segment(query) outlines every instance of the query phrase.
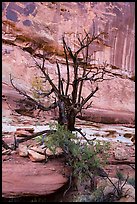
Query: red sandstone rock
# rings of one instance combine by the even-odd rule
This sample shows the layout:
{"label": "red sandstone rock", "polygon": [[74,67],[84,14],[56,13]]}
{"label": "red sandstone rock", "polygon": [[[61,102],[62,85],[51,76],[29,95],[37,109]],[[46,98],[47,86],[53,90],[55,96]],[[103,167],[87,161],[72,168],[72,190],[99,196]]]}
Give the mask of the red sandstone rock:
{"label": "red sandstone rock", "polygon": [[[58,156],[62,154],[63,152],[63,150],[61,148],[57,147],[55,151],[55,155],[59,155]],[[49,157],[54,155],[52,151],[48,148],[47,148],[45,152],[48,157],[49,155]]]}
{"label": "red sandstone rock", "polygon": [[16,131],[24,130],[25,131],[32,133],[34,132],[34,128],[29,128],[23,127],[25,128],[17,128]]}
{"label": "red sandstone rock", "polygon": [[78,116],[79,119],[95,122],[101,123],[112,124],[120,124],[118,123],[125,124],[134,124],[135,122],[135,114],[132,112],[119,111],[113,110],[102,109],[94,108],[94,107],[88,110],[83,111],[83,114]]}
{"label": "red sandstone rock", "polygon": [[43,148],[39,146],[31,146],[33,147],[29,147],[29,149],[39,153],[45,155],[45,148]]}
{"label": "red sandstone rock", "polygon": [[19,155],[24,157],[28,156],[28,149],[27,145],[21,144],[19,144],[18,149],[18,151]]}
{"label": "red sandstone rock", "polygon": [[53,160],[49,161],[46,163],[35,163],[31,162],[28,158],[24,158],[16,156],[16,159],[14,155],[14,159],[10,160],[4,161],[2,167],[2,197],[8,198],[9,197],[28,196],[43,195],[45,196],[50,194],[56,191],[65,185],[68,180],[68,178],[64,176],[63,177],[64,166],[63,161],[59,160]]}
{"label": "red sandstone rock", "polygon": [[21,129],[22,130],[16,130],[15,134],[17,137],[21,137],[33,135],[31,133],[25,130]]}
{"label": "red sandstone rock", "polygon": [[29,159],[30,157],[31,161],[36,162],[45,161],[46,160],[46,156],[37,152],[33,150],[29,149],[28,151],[29,155]]}
{"label": "red sandstone rock", "polygon": [[[116,116],[114,121],[112,116],[107,119],[111,121],[119,122],[119,118],[122,111],[132,112],[134,115],[135,107],[135,90],[134,81],[130,79],[134,78],[135,57],[134,52],[134,39],[135,29],[134,25],[135,21],[134,13],[135,11],[134,6],[135,6],[134,2],[70,2],[60,2],[56,3],[50,2],[46,2],[42,4],[39,2],[35,2],[33,6],[35,7],[34,11],[29,13],[24,24],[24,20],[25,12],[27,9],[25,4],[23,5],[19,2],[10,2],[4,3],[5,5],[2,14],[2,22],[3,20],[2,35],[3,43],[2,50],[2,64],[3,66],[2,81],[10,85],[9,78],[9,74],[12,73],[12,75],[15,79],[17,85],[28,91],[31,87],[32,78],[41,74],[34,66],[34,61],[32,58],[32,54],[42,54],[42,48],[44,48],[46,53],[46,64],[53,79],[55,76],[54,70],[56,69],[56,59],[58,59],[63,69],[63,75],[65,74],[66,66],[64,64],[65,60],[63,54],[63,49],[61,39],[64,33],[69,36],[68,39],[69,46],[76,49],[74,45],[76,34],[76,32],[83,33],[84,29],[92,34],[93,28],[92,20],[94,19],[96,32],[105,30],[109,35],[105,43],[111,46],[94,45],[90,51],[92,53],[95,51],[93,58],[99,59],[101,62],[105,60],[112,65],[113,70],[121,75],[121,78],[116,77],[112,80],[102,82],[99,86],[99,90],[93,100],[93,107],[108,110],[112,110],[118,112],[118,119]],[[84,95],[88,95],[90,91],[90,87],[86,84],[84,88]],[[15,96],[14,92],[12,91],[7,93],[10,97]],[[132,118],[128,119],[122,117],[121,121],[132,120]],[[107,120],[103,115],[101,120]],[[31,6],[29,1],[27,6]],[[13,16],[17,14],[17,19]]]}
{"label": "red sandstone rock", "polygon": [[116,147],[118,148],[115,148],[114,153],[115,159],[118,160],[127,160],[129,157],[128,152],[124,149],[120,147]]}

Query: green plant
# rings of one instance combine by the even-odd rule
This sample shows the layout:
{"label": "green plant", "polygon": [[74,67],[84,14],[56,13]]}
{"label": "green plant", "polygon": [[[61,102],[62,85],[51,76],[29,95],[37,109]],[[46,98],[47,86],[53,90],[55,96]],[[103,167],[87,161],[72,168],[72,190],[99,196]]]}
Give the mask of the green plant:
{"label": "green plant", "polygon": [[135,188],[135,178],[134,177],[132,178],[128,178],[127,183],[131,185]]}
{"label": "green plant", "polygon": [[116,176],[119,180],[124,180],[125,178],[123,174],[121,173],[123,172],[121,172],[118,170],[117,169]]}
{"label": "green plant", "polygon": [[114,187],[112,192],[111,193],[111,194],[113,198],[113,200],[118,200],[124,196],[126,196],[126,193],[123,194],[123,189],[127,182],[129,178],[129,175],[127,175],[126,180],[125,178],[123,182],[122,183],[123,175],[122,174],[118,172],[117,174],[118,178],[118,179],[117,183],[114,184],[112,180],[110,179],[112,178],[107,177],[107,178],[111,183],[113,186]]}
{"label": "green plant", "polygon": [[[56,148],[58,147],[62,148],[65,158],[67,166],[68,164],[72,169],[72,176],[78,178],[80,182],[88,178],[88,179],[92,180],[94,176],[97,172],[96,169],[103,165],[104,165],[104,163],[103,159],[99,154],[103,152],[104,157],[106,160],[106,156],[105,153],[107,153],[108,147],[109,146],[105,144],[101,144],[98,140],[95,144],[94,141],[87,142],[81,143],[81,139],[78,135],[71,132],[66,129],[66,127],[58,124],[50,124],[50,128],[56,130],[54,133],[50,134],[44,138],[44,141],[45,145],[53,152],[54,156],[56,152]],[[41,137],[41,142],[43,139],[41,135]]]}
{"label": "green plant", "polygon": [[[125,179],[124,174],[123,176],[122,172],[118,171],[116,172],[116,176],[119,180],[124,181]],[[133,186],[134,188],[135,186],[135,178],[133,176],[132,178],[128,178],[127,181],[127,183]]]}

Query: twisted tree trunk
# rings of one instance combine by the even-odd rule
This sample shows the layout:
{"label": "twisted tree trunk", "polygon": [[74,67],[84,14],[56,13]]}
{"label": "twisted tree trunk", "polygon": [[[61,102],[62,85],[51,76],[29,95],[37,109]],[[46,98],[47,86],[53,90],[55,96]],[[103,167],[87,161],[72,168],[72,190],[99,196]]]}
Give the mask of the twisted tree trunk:
{"label": "twisted tree trunk", "polygon": [[76,115],[73,109],[67,114],[67,129],[70,131],[76,130],[75,129],[74,125],[75,126]]}

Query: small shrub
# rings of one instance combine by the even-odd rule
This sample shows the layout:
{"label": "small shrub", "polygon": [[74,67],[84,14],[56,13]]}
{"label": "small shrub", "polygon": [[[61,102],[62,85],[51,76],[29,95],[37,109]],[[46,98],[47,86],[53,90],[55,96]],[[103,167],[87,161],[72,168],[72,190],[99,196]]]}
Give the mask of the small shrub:
{"label": "small shrub", "polygon": [[123,174],[122,175],[122,171],[121,173],[118,169],[116,173],[116,178],[118,178],[120,180],[124,180],[125,178]]}
{"label": "small shrub", "polygon": [[135,178],[128,178],[127,183],[131,185],[135,188]]}
{"label": "small shrub", "polygon": [[[81,139],[75,134],[67,130],[65,127],[58,124],[50,124],[50,127],[53,131],[53,129],[57,130],[53,133],[48,135],[49,136],[44,137],[44,142],[45,144],[53,153],[55,156],[56,148],[58,147],[62,148],[66,160],[66,164],[72,167],[72,176],[79,178],[80,182],[82,182],[86,179],[89,178],[91,181],[94,176],[96,168],[98,168],[103,165],[104,165],[105,161],[104,163],[103,157],[99,156],[100,152],[104,157],[106,160],[106,156],[105,153],[107,153],[108,147],[107,143],[103,144],[97,141],[94,145],[93,141],[89,144],[85,142],[86,143],[81,143]],[[41,141],[43,141],[43,137],[41,135]]]}

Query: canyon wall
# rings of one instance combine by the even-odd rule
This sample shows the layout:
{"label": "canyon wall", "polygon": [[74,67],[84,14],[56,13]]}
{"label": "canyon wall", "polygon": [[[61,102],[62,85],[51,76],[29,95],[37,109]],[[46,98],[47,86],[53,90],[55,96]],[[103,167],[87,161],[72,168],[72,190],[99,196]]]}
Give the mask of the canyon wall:
{"label": "canyon wall", "polygon": [[[46,56],[46,65],[54,76],[57,58],[62,67],[65,67],[62,43],[62,36],[66,36],[67,43],[74,51],[77,47],[76,42],[77,33],[83,34],[85,30],[91,34],[94,32],[97,34],[102,31],[108,32],[108,37],[104,40],[106,45],[93,45],[93,50],[94,58],[102,62],[107,61],[120,76],[108,81],[104,81],[99,84],[99,90],[93,100],[93,108],[105,110],[121,111],[124,112],[134,113],[135,105],[135,42],[135,2],[9,2],[3,2],[2,5],[2,80],[3,84],[10,84],[9,79],[10,72],[15,77],[18,84],[26,89],[30,89],[32,77],[38,74],[38,70],[34,66],[34,61],[32,57],[41,55],[43,50],[45,50]],[[89,93],[89,87],[85,87],[85,93]],[[5,90],[3,87],[3,94]]]}

